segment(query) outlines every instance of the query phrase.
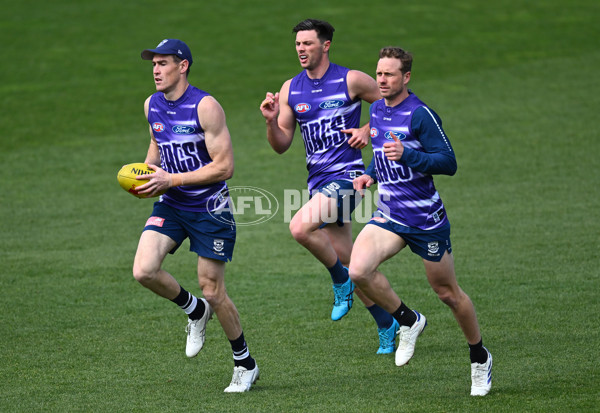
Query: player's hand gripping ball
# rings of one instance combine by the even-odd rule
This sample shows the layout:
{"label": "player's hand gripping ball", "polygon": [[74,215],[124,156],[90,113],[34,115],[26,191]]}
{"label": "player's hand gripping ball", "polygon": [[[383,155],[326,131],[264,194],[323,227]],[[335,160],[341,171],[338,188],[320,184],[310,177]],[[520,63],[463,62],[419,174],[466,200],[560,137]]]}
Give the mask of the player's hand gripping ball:
{"label": "player's hand gripping ball", "polygon": [[[148,182],[148,180],[137,180],[136,177],[139,176],[148,175],[154,173],[154,171],[148,167],[148,165],[144,163],[132,163],[123,166],[119,171],[117,177],[120,186],[126,191],[139,198],[147,198],[147,194],[139,194],[136,189],[138,187]],[[155,196],[162,195],[163,191]]]}

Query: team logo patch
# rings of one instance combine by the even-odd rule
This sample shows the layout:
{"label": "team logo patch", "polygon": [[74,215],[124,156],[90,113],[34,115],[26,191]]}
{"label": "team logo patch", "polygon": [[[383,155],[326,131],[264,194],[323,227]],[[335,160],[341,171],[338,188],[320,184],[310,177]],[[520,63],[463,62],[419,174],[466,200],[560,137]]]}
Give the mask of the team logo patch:
{"label": "team logo patch", "polygon": [[378,129],[373,127],[373,128],[370,129],[370,137],[372,138],[376,138],[379,134],[379,133]]}
{"label": "team logo patch", "polygon": [[152,125],[152,127],[153,131],[158,132],[163,132],[165,129],[165,125],[160,122],[154,122]]}
{"label": "team logo patch", "polygon": [[195,128],[189,126],[183,125],[176,125],[172,127],[172,131],[176,134],[181,135],[187,135],[192,134],[195,132]]}
{"label": "team logo patch", "polygon": [[439,252],[439,245],[437,241],[433,242],[429,242],[428,245],[428,254],[431,255],[437,255]]}
{"label": "team logo patch", "polygon": [[145,226],[153,226],[162,227],[164,223],[165,219],[160,217],[157,217],[153,216],[148,219]]}
{"label": "team logo patch", "polygon": [[299,113],[304,113],[310,110],[311,109],[311,105],[307,103],[298,103],[294,108],[295,111]]}
{"label": "team logo patch", "polygon": [[224,240],[220,239],[214,239],[213,243],[213,247],[214,251],[218,253],[223,251],[224,247]]}
{"label": "team logo patch", "polygon": [[344,105],[344,101],[340,100],[328,100],[320,103],[319,106],[322,110],[323,109],[327,110],[336,109],[343,106]]}
{"label": "team logo patch", "polygon": [[394,140],[394,138],[399,139],[397,140],[402,140],[406,138],[406,136],[404,133],[397,131],[387,131],[384,136],[388,140]]}

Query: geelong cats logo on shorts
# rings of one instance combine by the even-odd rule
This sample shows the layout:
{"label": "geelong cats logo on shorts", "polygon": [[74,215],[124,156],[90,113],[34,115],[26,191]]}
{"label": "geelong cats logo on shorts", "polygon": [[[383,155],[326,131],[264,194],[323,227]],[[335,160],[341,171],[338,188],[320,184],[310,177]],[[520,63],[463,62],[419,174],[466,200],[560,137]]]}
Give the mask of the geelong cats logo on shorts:
{"label": "geelong cats logo on shorts", "polygon": [[224,240],[220,239],[215,239],[213,242],[213,247],[214,251],[218,253],[223,251],[224,247]]}
{"label": "geelong cats logo on shorts", "polygon": [[435,255],[439,253],[439,246],[437,241],[433,242],[429,242],[428,245],[428,251],[429,255]]}

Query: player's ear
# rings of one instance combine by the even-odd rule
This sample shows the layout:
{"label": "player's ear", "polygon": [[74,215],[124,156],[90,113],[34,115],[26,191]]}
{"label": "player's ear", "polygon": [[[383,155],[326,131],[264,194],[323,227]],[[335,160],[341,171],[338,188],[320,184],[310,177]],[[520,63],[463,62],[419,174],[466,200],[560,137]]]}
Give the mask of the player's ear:
{"label": "player's ear", "polygon": [[189,61],[186,59],[185,59],[180,62],[181,67],[180,72],[181,73],[186,73],[189,68]]}

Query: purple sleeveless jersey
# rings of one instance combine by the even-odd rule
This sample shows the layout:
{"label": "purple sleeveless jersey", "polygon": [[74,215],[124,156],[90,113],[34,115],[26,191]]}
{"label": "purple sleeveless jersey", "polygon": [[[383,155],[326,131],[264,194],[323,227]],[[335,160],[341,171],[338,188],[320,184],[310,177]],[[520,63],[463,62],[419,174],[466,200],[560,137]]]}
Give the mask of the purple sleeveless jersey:
{"label": "purple sleeveless jersey", "polygon": [[[179,173],[197,170],[203,166],[212,162],[206,147],[204,133],[199,121],[197,113],[198,104],[208,93],[189,85],[184,94],[177,101],[168,101],[162,92],[158,92],[152,95],[149,104],[148,121],[152,128],[154,136],[158,144],[161,160],[161,168],[170,173]],[[223,196],[228,186],[223,181],[209,185],[183,186],[171,188],[160,198],[160,202],[182,210],[200,212],[214,211],[225,206],[227,198]]]}
{"label": "purple sleeveless jersey", "polygon": [[379,191],[378,211],[381,215],[403,225],[424,230],[432,230],[446,225],[448,221],[442,201],[434,185],[433,177],[429,174],[418,172],[402,163],[388,160],[383,151],[383,143],[388,142],[393,142],[393,135],[401,140],[404,146],[419,151],[424,151],[420,141],[412,134],[411,123],[413,112],[420,107],[429,110],[423,102],[412,93],[396,107],[387,107],[383,99],[373,102],[370,111],[371,140]]}
{"label": "purple sleeveless jersey", "polygon": [[294,77],[291,82],[288,101],[298,122],[305,146],[307,169],[309,173],[307,183],[311,192],[329,182],[335,180],[352,180],[359,173],[365,172],[360,150],[351,148],[347,143],[349,135],[340,132],[340,130],[359,127],[361,112],[361,102],[359,98],[353,101],[349,97],[346,79],[349,69],[331,63],[322,79],[310,79],[304,71]]}

